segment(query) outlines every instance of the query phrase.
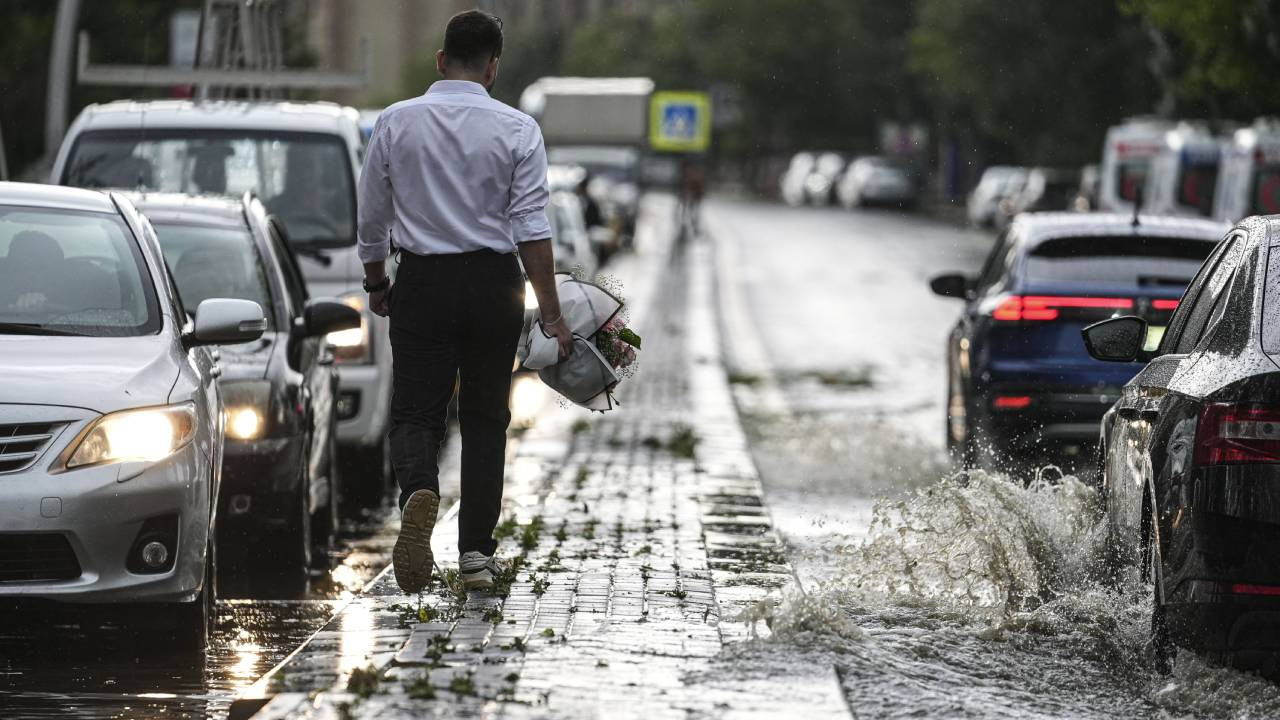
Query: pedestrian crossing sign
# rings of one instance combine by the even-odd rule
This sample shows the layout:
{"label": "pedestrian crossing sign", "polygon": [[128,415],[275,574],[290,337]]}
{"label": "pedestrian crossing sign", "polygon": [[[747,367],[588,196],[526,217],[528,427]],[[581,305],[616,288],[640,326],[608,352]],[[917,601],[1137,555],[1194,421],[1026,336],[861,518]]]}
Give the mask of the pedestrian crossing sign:
{"label": "pedestrian crossing sign", "polygon": [[653,94],[651,102],[650,129],[650,145],[652,150],[664,152],[705,152],[710,146],[711,116],[711,104],[708,94],[700,92],[676,91],[663,91]]}

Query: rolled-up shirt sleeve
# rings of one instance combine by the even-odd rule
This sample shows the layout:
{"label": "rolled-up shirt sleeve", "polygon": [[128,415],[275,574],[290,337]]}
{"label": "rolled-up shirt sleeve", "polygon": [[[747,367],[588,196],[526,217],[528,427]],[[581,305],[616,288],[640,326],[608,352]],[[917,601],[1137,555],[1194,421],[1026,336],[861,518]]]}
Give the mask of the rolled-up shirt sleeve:
{"label": "rolled-up shirt sleeve", "polygon": [[517,158],[512,179],[508,216],[511,224],[513,241],[519,243],[551,238],[551,228],[546,213],[549,191],[547,172],[547,158],[542,134],[536,124],[530,122],[526,131],[528,139],[522,146],[521,154]]}
{"label": "rolled-up shirt sleeve", "polygon": [[383,260],[390,255],[390,232],[394,217],[394,208],[391,179],[389,171],[388,130],[383,116],[378,119],[370,139],[358,185],[357,220],[358,254],[361,262],[367,263]]}

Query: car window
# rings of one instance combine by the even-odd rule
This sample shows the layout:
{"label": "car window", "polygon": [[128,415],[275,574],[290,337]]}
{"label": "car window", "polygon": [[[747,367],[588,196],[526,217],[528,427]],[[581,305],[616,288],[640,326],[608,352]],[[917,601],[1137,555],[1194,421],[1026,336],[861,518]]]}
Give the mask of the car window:
{"label": "car window", "polygon": [[977,286],[979,294],[984,292],[999,282],[1003,276],[1008,265],[1010,254],[1015,243],[1011,232],[1007,231],[1001,234],[991,252],[988,256],[979,275]]}
{"label": "car window", "polygon": [[162,315],[155,288],[136,239],[122,219],[114,213],[84,212],[0,205],[0,322],[56,332],[100,336],[127,336],[156,333],[162,325]]}
{"label": "car window", "polygon": [[1133,202],[1142,197],[1150,169],[1150,159],[1146,157],[1133,157],[1119,160],[1115,166],[1117,192],[1122,200],[1128,202]]}
{"label": "car window", "polygon": [[1188,285],[1179,303],[1161,340],[1157,354],[1165,354],[1172,353],[1195,304],[1208,278],[1217,266],[1225,250],[1234,243],[1236,236],[1232,235],[1219,244],[1204,263]]}
{"label": "car window", "polygon": [[355,194],[346,147],[340,137],[323,133],[235,130],[190,129],[104,130],[85,132],[74,142],[62,181],[71,186],[95,188],[121,188],[198,194],[203,193],[238,196],[251,191],[262,197],[269,210],[288,227],[291,242],[338,246],[355,243]]}
{"label": "car window", "polygon": [[1254,171],[1250,196],[1251,200],[1249,214],[1280,214],[1280,165],[1274,164],[1258,166]]}
{"label": "car window", "polygon": [[1214,196],[1219,170],[1219,162],[1216,151],[1210,156],[1192,156],[1185,159],[1180,165],[1176,188],[1176,197],[1179,205],[1196,210],[1202,215],[1207,217],[1212,214]]}
{"label": "car window", "polygon": [[1280,353],[1280,246],[1273,246],[1268,249],[1267,267],[1263,300],[1262,325],[1262,341],[1264,351],[1271,354]]}
{"label": "car window", "polygon": [[1199,294],[1191,304],[1187,318],[1174,347],[1174,354],[1184,354],[1191,352],[1199,343],[1211,317],[1238,266],[1242,251],[1245,243],[1236,235],[1228,247],[1224,249],[1217,266],[1207,278]]}
{"label": "car window", "polygon": [[1185,287],[1215,246],[1213,241],[1198,238],[1127,236],[1062,237],[1043,241],[1029,252],[1021,268],[1021,274],[1031,281],[1068,282],[1075,284],[1109,283],[1142,286],[1170,286]]}
{"label": "car window", "polygon": [[289,296],[293,316],[300,314],[305,306],[308,296],[305,281],[294,254],[279,232],[275,221],[273,218],[268,224],[268,229],[271,245],[279,261],[284,281],[286,291]]}
{"label": "car window", "polygon": [[263,309],[269,329],[275,326],[275,315],[265,267],[261,256],[247,228],[159,222],[154,223],[166,262],[171,269],[185,308],[194,313],[204,300],[212,298],[231,298],[248,300],[258,303]]}

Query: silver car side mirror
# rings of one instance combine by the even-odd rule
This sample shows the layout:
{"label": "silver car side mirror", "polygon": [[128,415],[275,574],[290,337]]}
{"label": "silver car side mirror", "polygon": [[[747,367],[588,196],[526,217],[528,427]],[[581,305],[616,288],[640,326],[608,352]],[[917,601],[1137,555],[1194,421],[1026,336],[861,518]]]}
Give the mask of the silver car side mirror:
{"label": "silver car side mirror", "polygon": [[267,324],[262,307],[255,302],[241,299],[211,298],[201,302],[196,311],[194,330],[184,339],[187,347],[218,344],[231,344],[248,342],[259,338],[266,329]]}

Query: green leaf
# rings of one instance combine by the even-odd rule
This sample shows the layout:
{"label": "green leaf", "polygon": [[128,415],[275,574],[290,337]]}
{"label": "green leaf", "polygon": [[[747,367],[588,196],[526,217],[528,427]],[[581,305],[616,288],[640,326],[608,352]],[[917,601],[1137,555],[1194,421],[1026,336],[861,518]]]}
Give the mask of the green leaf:
{"label": "green leaf", "polygon": [[619,339],[637,349],[641,349],[641,337],[629,328],[624,328],[617,333]]}

